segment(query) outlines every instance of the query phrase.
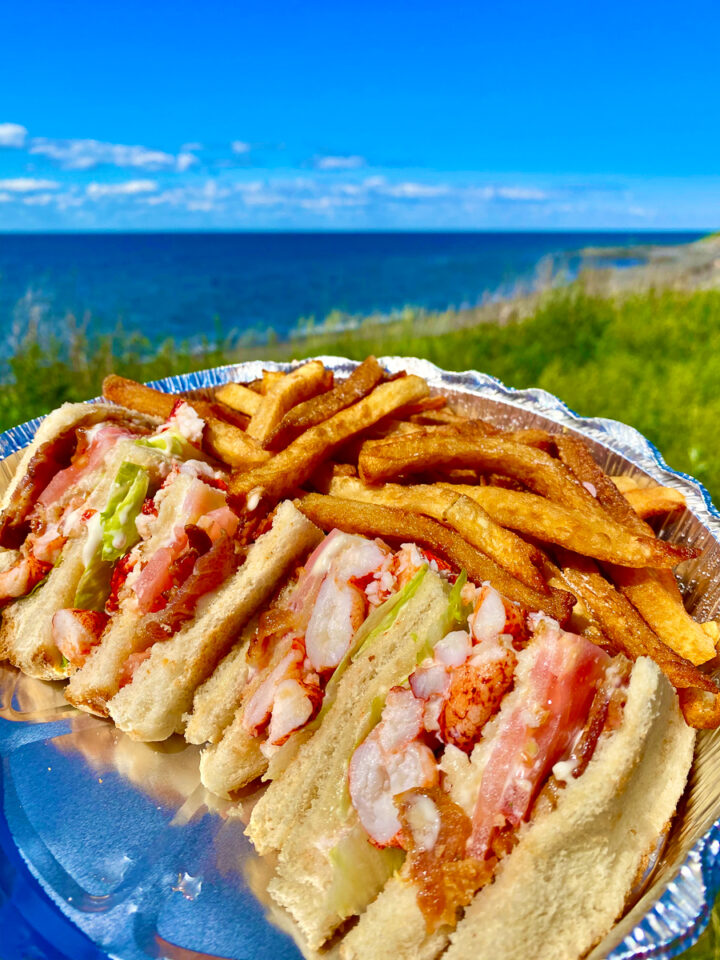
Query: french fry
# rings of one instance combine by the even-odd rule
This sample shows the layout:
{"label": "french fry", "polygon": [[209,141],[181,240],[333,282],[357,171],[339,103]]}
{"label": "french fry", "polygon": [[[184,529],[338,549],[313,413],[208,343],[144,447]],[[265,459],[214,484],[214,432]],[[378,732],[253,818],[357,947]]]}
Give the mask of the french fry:
{"label": "french fry", "polygon": [[678,690],[680,706],[685,720],[688,725],[697,729],[716,729],[720,724],[720,694],[705,691],[692,688],[686,688]]}
{"label": "french fry", "polygon": [[517,602],[527,609],[544,611],[562,623],[566,623],[576,600],[569,592],[558,590],[541,593],[526,586],[455,532],[432,519],[395,508],[312,493],[304,495],[297,503],[299,509],[320,527],[327,530],[336,527],[347,532],[399,540],[410,540],[433,551],[448,561],[458,570],[465,569],[469,579],[477,583],[487,580],[509,599]]}
{"label": "french fry", "polygon": [[256,413],[261,401],[260,395],[243,384],[231,382],[217,388],[215,394],[217,399],[238,411],[251,417]]}
{"label": "french fry", "polygon": [[589,448],[581,439],[568,435],[559,435],[554,438],[559,457],[568,469],[581,483],[594,489],[596,500],[612,518],[640,535],[653,535],[650,527],[643,522],[633,510],[628,501],[595,461]]}
{"label": "french fry", "polygon": [[633,477],[622,475],[617,476],[609,476],[609,478],[621,493],[625,495],[628,491],[638,489],[639,487],[638,481]]}
{"label": "french fry", "polygon": [[231,477],[229,489],[234,496],[247,500],[251,494],[253,501],[263,498],[275,501],[307,480],[320,463],[329,457],[346,440],[385,417],[404,404],[428,395],[428,385],[422,378],[411,375],[380,384],[364,398],[325,421],[306,431],[267,463],[244,473],[236,473]]}
{"label": "french fry", "polygon": [[267,462],[272,455],[260,447],[244,432],[222,420],[213,419],[208,421],[203,436],[203,445],[211,454],[237,470],[247,470]]}
{"label": "french fry", "polygon": [[486,510],[490,517],[500,525],[541,541],[555,544],[596,559],[631,567],[647,567],[659,561],[664,562],[665,552],[664,542],[652,537],[637,536],[608,518],[604,521],[545,499],[534,494],[492,486],[454,484],[443,482],[442,486],[452,489],[472,499]]}
{"label": "french fry", "polygon": [[346,380],[331,389],[295,406],[287,412],[265,441],[264,446],[270,449],[281,449],[306,430],[324,421],[367,395],[383,379],[383,370],[374,357],[368,357],[350,375]]}
{"label": "french fry", "polygon": [[[629,600],[662,643],[679,655],[694,664],[701,664],[715,655],[714,646],[701,627],[686,611],[676,583],[669,571],[649,570],[632,570],[612,564],[608,570],[623,595]],[[590,483],[595,487],[598,499],[610,515],[634,532],[643,535],[653,531],[635,512],[626,498],[595,462],[587,446],[579,438],[557,437],[558,453],[571,467],[580,480]]]}
{"label": "french fry", "polygon": [[285,415],[293,406],[329,389],[332,385],[333,374],[319,361],[312,361],[297,368],[272,384],[260,402],[248,425],[247,433],[261,444],[266,440]]}
{"label": "french fry", "polygon": [[453,410],[446,407],[445,408],[434,410],[425,410],[419,413],[413,413],[406,416],[409,421],[423,425],[439,425],[449,423],[458,423],[467,419]]}
{"label": "french fry", "polygon": [[[564,465],[537,448],[496,437],[474,439],[412,435],[391,445],[386,441],[369,441],[363,446],[359,460],[359,473],[364,482],[373,483],[438,467],[474,467],[486,471],[497,471],[518,480],[537,493],[564,506],[579,510],[605,524],[608,519],[602,507]],[[698,555],[694,549],[653,539],[653,566],[671,567],[683,560]]]}
{"label": "french fry", "polygon": [[112,402],[148,415],[167,419],[170,415],[177,400],[175,395],[165,393],[120,376],[112,374],[104,378],[102,389],[103,396]]}
{"label": "french fry", "polygon": [[607,637],[627,656],[633,660],[640,656],[650,656],[676,688],[691,688],[708,692],[716,695],[720,692],[712,679],[701,672],[688,660],[678,654],[660,640],[639,614],[632,604],[605,579],[592,561],[560,550],[563,578],[568,587],[579,597]]}
{"label": "french fry", "polygon": [[[209,453],[233,467],[245,469],[265,462],[271,456],[239,428],[213,415],[213,404],[193,399],[188,402],[206,422],[202,443]],[[124,378],[112,375],[105,378],[103,385],[103,395],[116,403],[144,413],[168,419],[178,399],[178,395],[168,394]]]}
{"label": "french fry", "polygon": [[526,585],[543,593],[549,592],[547,586],[536,565],[540,552],[515,534],[494,522],[480,505],[453,489],[436,485],[403,486],[392,484],[367,488],[358,478],[337,475],[331,482],[328,491],[331,495],[347,499],[381,504],[424,514],[452,527],[471,544],[486,554]]}
{"label": "french fry", "polygon": [[630,489],[623,494],[637,515],[644,520],[654,517],[667,515],[685,508],[686,504],[685,497],[681,492],[669,487],[658,486],[648,488]]}
{"label": "french fry", "polygon": [[261,378],[250,385],[256,388],[258,393],[264,396],[271,388],[282,380],[287,375],[282,371],[264,370]]}

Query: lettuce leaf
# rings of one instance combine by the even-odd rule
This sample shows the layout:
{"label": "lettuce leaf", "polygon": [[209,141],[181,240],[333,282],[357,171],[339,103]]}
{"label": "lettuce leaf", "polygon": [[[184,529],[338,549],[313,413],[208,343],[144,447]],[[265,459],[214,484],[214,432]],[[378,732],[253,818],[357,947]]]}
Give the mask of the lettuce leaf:
{"label": "lettuce leaf", "polygon": [[109,594],[112,574],[114,567],[114,562],[102,560],[102,549],[98,548],[86,568],[77,586],[73,604],[73,608],[102,612]]}
{"label": "lettuce leaf", "polygon": [[378,849],[371,844],[362,826],[358,824],[329,851],[329,858],[333,868],[333,881],[328,897],[328,907],[342,918],[361,914],[382,889],[387,881],[402,865],[405,855],[404,851],[394,848]]}
{"label": "lettuce leaf", "polygon": [[110,591],[111,578],[116,561],[127,553],[140,539],[135,522],[140,512],[148,490],[149,475],[146,469],[126,461],[121,464],[112,484],[106,505],[99,517],[101,540],[85,569],[76,589],[73,606],[80,609],[102,611]]}
{"label": "lettuce leaf", "polygon": [[135,443],[139,446],[157,449],[169,456],[182,460],[199,459],[205,460],[206,458],[201,451],[176,430],[168,429],[153,437],[137,439]]}
{"label": "lettuce leaf", "polygon": [[149,479],[148,471],[135,464],[123,462],[118,470],[111,489],[105,509],[99,516],[102,529],[102,560],[107,561],[115,561],[125,554],[140,539],[135,522],[147,494]]}

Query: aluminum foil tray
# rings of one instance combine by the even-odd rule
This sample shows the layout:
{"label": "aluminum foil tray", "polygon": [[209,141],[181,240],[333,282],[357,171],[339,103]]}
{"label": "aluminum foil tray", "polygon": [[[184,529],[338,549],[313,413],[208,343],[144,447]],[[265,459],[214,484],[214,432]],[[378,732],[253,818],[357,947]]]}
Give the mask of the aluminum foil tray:
{"label": "aluminum foil tray", "polygon": [[[0,664],[0,960],[203,960],[292,960],[305,954],[288,920],[270,905],[264,893],[270,867],[256,857],[242,832],[252,797],[232,805],[208,794],[199,781],[198,750],[178,738],[156,745],[133,743],[108,722],[76,712],[64,700],[60,685],[33,680]],[[575,431],[588,439],[604,469],[671,486],[684,492],[689,509],[660,532],[704,547],[702,557],[682,569],[688,607],[706,618],[720,615],[720,515],[697,480],[668,468],[656,448],[631,427],[607,419],[581,419],[556,398],[541,390],[513,391],[492,377],[475,372],[448,373],[425,361],[390,356],[380,360],[391,371],[407,370],[425,377],[432,387],[451,395],[456,406],[504,426],[534,426]],[[720,881],[720,732],[699,735],[690,782],[669,836],[623,919],[591,954],[591,958],[674,958],[695,941],[706,925]],[[252,362],[169,378],[155,384],[166,391],[203,391],[229,380],[252,381],[264,368],[287,369],[292,365]],[[21,450],[32,440],[39,419],[0,434],[0,491],[7,485]],[[341,358],[320,358],[340,376],[347,375],[356,364]]]}

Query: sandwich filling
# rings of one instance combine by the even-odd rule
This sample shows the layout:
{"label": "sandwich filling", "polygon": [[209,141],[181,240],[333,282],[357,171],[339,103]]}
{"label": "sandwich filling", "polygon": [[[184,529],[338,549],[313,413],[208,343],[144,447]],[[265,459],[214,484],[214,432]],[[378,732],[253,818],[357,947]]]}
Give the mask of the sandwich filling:
{"label": "sandwich filling", "polygon": [[404,544],[395,552],[380,539],[373,540],[333,529],[310,555],[292,588],[284,593],[280,600],[262,615],[248,651],[252,688],[243,713],[243,725],[247,733],[262,740],[261,751],[271,758],[292,734],[313,720],[321,709],[330,680],[340,672],[355,651],[360,630],[372,612],[408,586],[419,571],[427,566],[448,569],[448,565],[412,544]]}
{"label": "sandwich filling", "polygon": [[390,690],[377,725],[354,751],[348,769],[349,798],[371,843],[379,848],[398,848],[407,854],[406,871],[417,888],[417,898],[430,932],[443,924],[455,924],[456,914],[493,875],[498,862],[514,847],[526,821],[553,803],[566,784],[583,773],[601,737],[620,723],[630,665],[621,657],[612,658],[585,638],[563,631],[554,620],[536,614],[528,616],[489,585],[465,585],[462,598],[473,603],[466,629],[449,632],[406,681]]}
{"label": "sandwich filling", "polygon": [[[169,472],[159,488],[147,496],[147,474],[141,469],[130,471],[124,463],[119,474],[125,474],[125,496],[121,484],[114,484],[107,510],[97,516],[96,547],[77,592],[75,608],[58,611],[53,618],[53,634],[58,647],[75,667],[82,666],[114,616],[120,611],[137,613],[138,623],[133,650],[122,669],[121,686],[130,681],[137,666],[148,657],[154,641],[169,639],[193,615],[201,597],[220,586],[236,568],[242,551],[235,542],[240,520],[227,504],[226,484],[220,473],[202,461],[190,460],[168,466]],[[164,535],[158,511],[180,478],[184,478],[185,494],[168,530]],[[115,494],[116,505],[110,509]],[[100,592],[92,594],[98,584]]]}

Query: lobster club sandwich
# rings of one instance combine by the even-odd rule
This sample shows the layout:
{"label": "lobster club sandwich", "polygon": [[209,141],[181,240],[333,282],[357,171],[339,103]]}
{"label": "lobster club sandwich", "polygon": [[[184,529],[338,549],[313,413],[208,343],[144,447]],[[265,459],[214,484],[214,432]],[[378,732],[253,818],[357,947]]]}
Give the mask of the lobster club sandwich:
{"label": "lobster club sandwich", "polygon": [[53,616],[60,610],[77,610],[77,634],[84,622],[90,633],[97,629],[110,590],[114,567],[140,537],[135,523],[146,499],[158,489],[175,463],[204,456],[198,446],[203,424],[187,404],[177,403],[166,422],[105,404],[66,404],[43,420],[35,439],[25,453],[4,498],[0,524],[0,606],[3,615],[0,630],[0,658],[6,658],[32,676],[55,680],[69,675],[75,666],[62,647],[62,618],[56,631]]}
{"label": "lobster club sandwich", "polygon": [[297,559],[306,555],[320,538],[320,531],[288,502],[282,503],[265,523],[265,532],[255,531],[255,539],[249,544],[247,529],[229,503],[224,480],[183,463],[171,473],[148,506],[141,525],[143,536],[120,564],[103,631],[69,682],[65,695],[71,703],[90,712],[111,716],[117,725],[135,739],[150,741],[162,740],[183,729],[183,717],[189,709],[195,688],[210,675],[246,622],[267,599]]}
{"label": "lobster club sandwich", "polygon": [[[452,590],[444,576],[425,568],[415,593],[390,629],[369,639],[345,672],[320,727],[256,805],[247,831],[259,852],[279,851],[279,866],[269,888],[275,900],[290,911],[313,949],[322,946],[350,917],[361,916],[340,945],[344,958],[434,958],[449,945],[447,957],[577,956],[593,946],[622,911],[627,894],[671,816],[682,792],[692,756],[694,733],[684,722],[672,687],[652,660],[611,656],[585,638],[566,631],[545,614],[528,614],[487,584],[477,587],[458,578]],[[587,907],[588,875],[594,876],[592,910]]]}
{"label": "lobster club sandwich", "polygon": [[313,733],[330,706],[342,674],[370,638],[388,629],[414,594],[419,582],[416,575],[429,564],[447,566],[442,560],[409,542],[393,550],[381,538],[372,539],[334,529],[322,540],[299,571],[213,674],[197,692],[185,735],[194,742],[215,741],[202,752],[201,773],[205,787],[226,797],[267,772],[271,779],[290,762],[301,742]]}

